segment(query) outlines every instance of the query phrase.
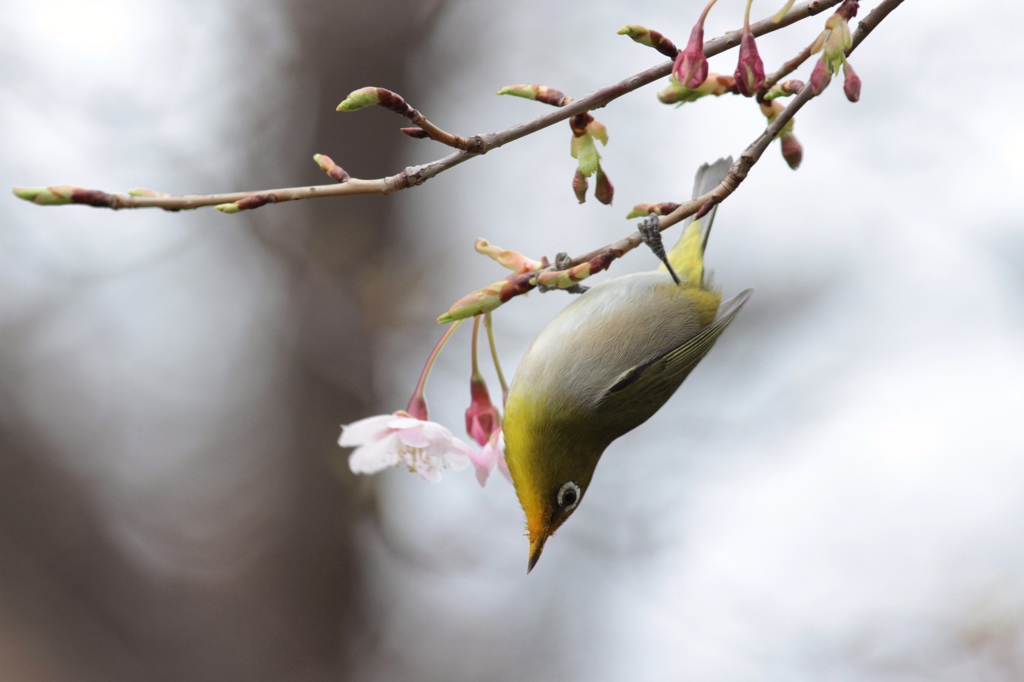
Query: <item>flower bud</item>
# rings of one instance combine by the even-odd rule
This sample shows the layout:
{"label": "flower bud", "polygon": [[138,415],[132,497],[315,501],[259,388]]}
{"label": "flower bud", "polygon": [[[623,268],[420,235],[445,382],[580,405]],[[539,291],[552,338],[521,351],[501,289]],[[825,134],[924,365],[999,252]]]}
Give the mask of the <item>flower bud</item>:
{"label": "flower bud", "polygon": [[716,0],[711,0],[706,6],[692,30],[689,41],[685,49],[679,52],[676,56],[672,71],[682,86],[691,89],[697,88],[706,80],[708,73],[708,63],[703,50],[703,28],[706,17]]}
{"label": "flower bud", "polygon": [[608,268],[615,256],[608,252],[602,252],[590,260],[565,270],[542,272],[536,279],[537,283],[543,286],[562,289],[570,288],[577,284],[581,281]]}
{"label": "flower bud", "polygon": [[[579,203],[584,203],[588,184],[586,178],[596,173],[602,174],[600,167],[600,157],[594,141],[599,140],[603,145],[607,145],[608,135],[606,126],[595,119],[587,111],[568,119],[573,133],[570,151],[573,158],[577,159],[578,165],[572,186]],[[613,189],[606,177],[602,180],[599,176],[598,183],[599,200],[605,203],[610,203]]]}
{"label": "flower bud", "polygon": [[370,86],[352,92],[337,106],[337,111],[356,111],[360,109],[376,105],[380,103],[380,98],[378,94],[378,88]]}
{"label": "flower bud", "polygon": [[19,198],[40,205],[61,205],[73,203],[71,199],[76,188],[72,186],[64,185],[59,186],[23,188],[21,187],[16,187],[11,191]]}
{"label": "flower bud", "polygon": [[[817,83],[822,84],[820,89],[815,86],[815,94],[819,94],[827,84],[830,76],[838,72],[840,66],[845,64],[847,51],[852,47],[852,36],[849,26],[849,20],[856,16],[858,8],[858,0],[844,0],[835,13],[826,21],[825,28],[819,35],[814,42],[811,49],[812,54],[822,51],[823,66],[828,73],[819,76]],[[812,73],[812,81],[815,79]]]}
{"label": "flower bud", "polygon": [[344,183],[350,179],[350,175],[340,167],[328,156],[321,154],[315,154],[313,158],[320,168],[324,171],[331,177],[340,183]]}
{"label": "flower bud", "polygon": [[802,159],[802,145],[793,134],[786,134],[784,133],[779,136],[782,154],[786,162],[791,169],[795,170],[800,166]]}
{"label": "flower bud", "polygon": [[104,208],[120,208],[120,203],[117,196],[98,190],[93,190],[67,185],[59,185],[58,186],[27,188],[16,187],[11,191],[19,198],[40,205],[51,205],[82,204]]}
{"label": "flower bud", "polygon": [[741,40],[738,64],[734,74],[736,88],[739,93],[747,98],[755,95],[764,83],[765,77],[763,63],[759,55],[753,35],[749,30],[749,25],[745,25]]}
{"label": "flower bud", "polygon": [[652,214],[660,216],[668,215],[679,207],[679,203],[667,202],[660,203],[643,203],[634,205],[633,209],[627,214],[626,219],[644,217]]}
{"label": "flower bud", "polygon": [[666,104],[679,104],[693,102],[708,95],[720,96],[729,92],[736,92],[735,81],[732,76],[709,73],[703,84],[695,89],[684,88],[673,73],[669,79],[669,86],[658,94],[659,101]]}
{"label": "flower bud", "polygon": [[759,103],[762,114],[766,117],[769,124],[770,125],[784,109],[784,107],[781,102],[765,100]]}
{"label": "flower bud", "polygon": [[847,98],[851,102],[855,102],[859,101],[861,86],[861,80],[852,67],[848,62],[844,62],[843,68],[844,74],[844,92]]}
{"label": "flower bud", "polygon": [[481,313],[489,312],[501,305],[501,292],[507,281],[503,279],[488,286],[469,293],[458,300],[443,314],[436,319],[440,323],[447,323],[459,319],[469,318]]}
{"label": "flower bud", "polygon": [[424,395],[418,394],[412,397],[404,413],[400,411],[395,414],[403,416],[407,415],[422,421],[427,421],[429,418],[426,400]]}
{"label": "flower bud", "polygon": [[514,273],[502,280],[493,283],[481,289],[469,293],[458,300],[443,314],[437,318],[438,322],[443,324],[485,313],[492,311],[515,296],[528,292],[537,285],[532,273]]}
{"label": "flower bud", "polygon": [[607,176],[599,165],[596,172],[597,176],[595,191],[595,198],[600,202],[606,205],[611,205],[613,200],[614,188]]}
{"label": "flower bud", "polygon": [[511,95],[537,101],[558,107],[562,107],[571,102],[571,99],[556,89],[541,85],[518,84],[503,87],[495,93],[501,95]]}
{"label": "flower bud", "polygon": [[678,53],[674,62],[672,72],[683,86],[690,89],[695,89],[706,79],[709,67],[708,62],[703,52],[703,15],[692,31],[691,36],[686,48]]}
{"label": "flower bud", "polygon": [[802,90],[804,86],[804,82],[794,79],[790,79],[772,86],[763,97],[763,101],[771,101],[777,98],[799,94]]}
{"label": "flower bud", "polygon": [[477,252],[490,257],[504,267],[518,273],[536,270],[544,266],[546,262],[535,261],[517,252],[506,250],[491,244],[486,239],[478,238],[475,243],[474,247]]}
{"label": "flower bud", "polygon": [[[794,119],[790,119],[782,128],[777,137],[780,141],[783,157],[791,169],[796,170],[800,165],[802,158],[802,146],[793,134],[793,130],[795,123]],[[770,126],[784,109],[782,103],[778,101],[766,101],[760,103],[761,111],[766,117]]]}
{"label": "flower bud", "polygon": [[[858,3],[854,0],[847,0],[840,7],[825,23],[825,38],[821,44],[823,55],[831,74],[837,73],[841,64],[845,63],[846,51],[852,47],[852,36],[849,26],[849,19],[856,15]],[[820,38],[814,44],[816,45],[820,42]]]}
{"label": "flower bud", "polygon": [[429,133],[418,126],[413,126],[409,127],[403,127],[399,130],[404,134],[414,139],[429,139]]}
{"label": "flower bud", "polygon": [[577,167],[573,178],[572,185],[573,191],[577,199],[580,204],[585,203],[586,195],[589,185],[585,175]]}
{"label": "flower bud", "polygon": [[830,82],[831,74],[829,70],[824,57],[820,57],[811,74],[809,84],[813,92],[816,96],[821,94]]}
{"label": "flower bud", "polygon": [[617,32],[620,35],[627,35],[633,40],[638,43],[655,49],[664,55],[670,58],[675,58],[680,50],[667,38],[659,32],[640,25],[631,25],[625,26]]}
{"label": "flower bud", "polygon": [[258,208],[270,203],[276,203],[277,199],[276,195],[272,193],[264,193],[262,194],[253,194],[235,202],[216,205],[215,208],[223,213],[232,214],[245,210],[249,210]]}
{"label": "flower bud", "polygon": [[471,378],[471,405],[465,410],[466,431],[479,445],[483,446],[487,443],[491,436],[501,425],[500,413],[490,400],[489,393],[482,375],[477,374]]}

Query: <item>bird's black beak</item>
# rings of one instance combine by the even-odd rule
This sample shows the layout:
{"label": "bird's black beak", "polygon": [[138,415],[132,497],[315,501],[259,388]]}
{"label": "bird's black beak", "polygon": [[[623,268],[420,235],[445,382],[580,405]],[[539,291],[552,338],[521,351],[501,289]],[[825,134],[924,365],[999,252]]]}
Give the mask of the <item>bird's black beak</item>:
{"label": "bird's black beak", "polygon": [[543,550],[546,540],[548,536],[547,529],[544,529],[544,532],[540,533],[531,543],[530,548],[528,564],[528,574],[532,571],[539,559]]}

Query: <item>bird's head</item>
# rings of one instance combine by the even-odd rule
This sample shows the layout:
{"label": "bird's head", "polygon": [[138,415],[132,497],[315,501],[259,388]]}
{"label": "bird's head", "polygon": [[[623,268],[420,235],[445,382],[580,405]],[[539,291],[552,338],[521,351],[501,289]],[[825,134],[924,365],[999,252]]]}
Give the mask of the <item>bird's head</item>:
{"label": "bird's head", "polygon": [[586,492],[599,459],[610,441],[597,435],[575,412],[553,409],[548,405],[516,400],[513,392],[508,399],[504,420],[505,456],[518,498],[526,515],[527,527],[530,542],[528,572],[535,566],[547,540],[575,511]]}

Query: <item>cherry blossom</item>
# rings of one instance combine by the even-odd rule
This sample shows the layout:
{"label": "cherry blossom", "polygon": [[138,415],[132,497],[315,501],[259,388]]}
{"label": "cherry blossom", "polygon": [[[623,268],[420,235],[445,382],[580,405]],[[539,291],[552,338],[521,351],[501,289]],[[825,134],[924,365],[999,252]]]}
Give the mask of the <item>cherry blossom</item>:
{"label": "cherry blossom", "polygon": [[453,436],[447,428],[434,422],[413,418],[407,412],[400,411],[393,414],[373,416],[343,426],[339,442],[341,447],[355,447],[349,458],[350,469],[356,474],[373,474],[389,467],[404,465],[427,480],[433,482],[439,481],[441,468],[460,470],[467,467],[478,456],[469,446]]}

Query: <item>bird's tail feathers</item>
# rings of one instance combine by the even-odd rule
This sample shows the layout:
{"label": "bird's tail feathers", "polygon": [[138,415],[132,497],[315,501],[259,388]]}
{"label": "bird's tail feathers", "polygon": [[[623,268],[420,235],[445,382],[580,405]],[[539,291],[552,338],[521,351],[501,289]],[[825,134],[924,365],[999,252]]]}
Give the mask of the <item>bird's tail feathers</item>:
{"label": "bird's tail feathers", "polygon": [[[705,276],[703,260],[704,252],[717,209],[717,205],[700,219],[695,221],[691,216],[684,222],[682,235],[667,255],[671,264],[686,285],[704,289],[709,283],[705,281]],[[715,188],[725,178],[733,164],[732,157],[722,158],[711,164],[702,164],[696,173],[693,191],[693,198],[697,198]]]}

